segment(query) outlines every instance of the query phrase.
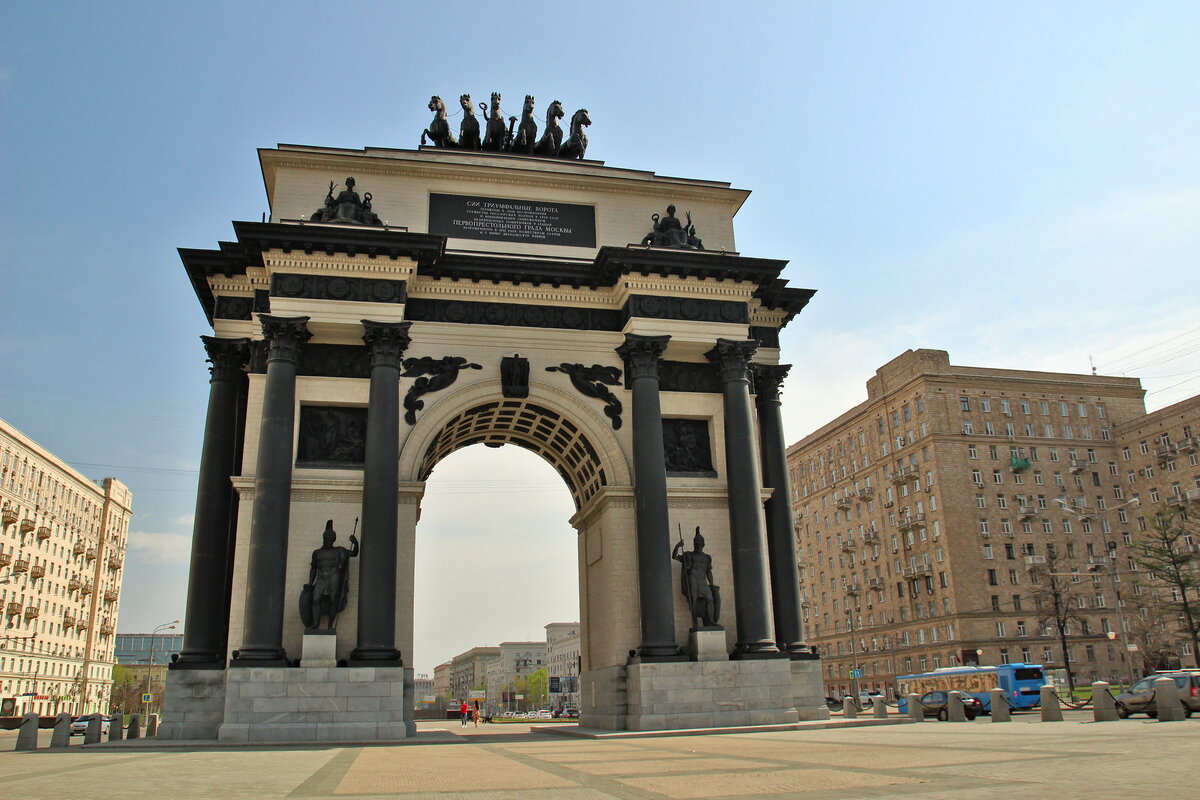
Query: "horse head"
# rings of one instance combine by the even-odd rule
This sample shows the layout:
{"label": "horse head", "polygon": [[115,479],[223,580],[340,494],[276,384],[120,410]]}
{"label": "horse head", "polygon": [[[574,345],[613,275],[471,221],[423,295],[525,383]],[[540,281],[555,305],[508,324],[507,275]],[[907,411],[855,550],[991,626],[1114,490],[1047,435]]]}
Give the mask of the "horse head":
{"label": "horse head", "polygon": [[574,113],[571,122],[572,131],[578,130],[583,126],[591,126],[591,121],[587,109],[580,109]]}
{"label": "horse head", "polygon": [[438,113],[444,111],[445,107],[443,102],[440,97],[435,95],[431,97],[428,107],[429,110]]}
{"label": "horse head", "polygon": [[524,102],[523,111],[524,115],[529,116],[533,115],[535,103],[534,96],[526,94]]}
{"label": "horse head", "polygon": [[464,111],[473,115],[474,112],[470,95],[468,94],[464,94],[460,96],[460,104]]}
{"label": "horse head", "polygon": [[497,92],[493,92],[491,95],[491,108],[493,113],[499,111],[501,103],[501,94]]}
{"label": "horse head", "polygon": [[546,115],[547,125],[550,126],[557,124],[556,120],[564,117],[565,115],[561,101],[555,100],[548,106]]}

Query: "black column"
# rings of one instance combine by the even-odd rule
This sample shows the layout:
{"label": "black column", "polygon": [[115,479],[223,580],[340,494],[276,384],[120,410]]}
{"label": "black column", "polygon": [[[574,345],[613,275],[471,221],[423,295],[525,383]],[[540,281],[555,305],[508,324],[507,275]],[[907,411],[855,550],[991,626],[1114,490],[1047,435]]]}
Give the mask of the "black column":
{"label": "black column", "polygon": [[246,379],[243,367],[249,357],[249,340],[201,336],[211,365],[210,391],[200,464],[185,618],[183,647],[178,659],[169,665],[173,669],[222,669],[225,665],[224,641],[228,620],[224,600],[226,593],[226,570],[232,554],[229,548],[228,519],[233,497],[230,479],[237,460],[238,418],[240,389]]}
{"label": "black column", "polygon": [[295,418],[295,381],[301,347],[311,336],[306,327],[308,317],[288,318],[259,314],[264,336],[268,343],[267,370],[262,401],[249,548],[246,600],[242,646],[231,666],[288,666],[282,642]]}
{"label": "black column", "polygon": [[410,343],[409,330],[412,322],[377,322],[362,320],[365,330],[363,338],[370,350],[371,372],[365,455],[362,506],[363,528],[359,572],[357,644],[349,659],[350,666],[401,666],[401,654],[395,647],[395,620],[399,433],[400,404],[399,381],[402,355]]}
{"label": "black column", "polygon": [[636,535],[637,541],[642,642],[637,655],[641,661],[674,660],[681,658],[681,651],[675,640],[669,527],[665,461],[659,388],[659,360],[671,337],[626,334],[624,344],[615,351],[625,360],[627,375],[632,392],[632,420]]}
{"label": "black column", "polygon": [[764,486],[774,491],[765,505],[770,578],[776,640],[780,649],[797,659],[811,655],[811,649],[804,643],[797,558],[793,527],[793,509],[791,501],[786,458],[786,446],[782,424],[780,394],[781,385],[791,365],[757,365],[753,368],[759,424],[759,440]]}
{"label": "black column", "polygon": [[776,657],[780,655],[774,639],[766,561],[766,543],[760,494],[762,483],[755,448],[749,390],[749,361],[758,348],[756,342],[718,339],[715,347],[705,356],[718,366],[723,386],[725,459],[738,640],[731,658]]}

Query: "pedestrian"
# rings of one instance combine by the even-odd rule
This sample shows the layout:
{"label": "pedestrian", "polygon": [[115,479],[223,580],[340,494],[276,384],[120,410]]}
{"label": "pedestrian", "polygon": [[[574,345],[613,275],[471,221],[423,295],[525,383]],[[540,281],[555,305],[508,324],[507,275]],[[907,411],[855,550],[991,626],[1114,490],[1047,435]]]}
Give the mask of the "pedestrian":
{"label": "pedestrian", "polygon": [[470,709],[466,699],[463,699],[459,709],[461,720],[461,727],[466,727],[469,714],[470,714]]}
{"label": "pedestrian", "polygon": [[475,727],[478,727],[479,725],[481,715],[478,701],[476,701],[475,706],[472,713],[472,718]]}

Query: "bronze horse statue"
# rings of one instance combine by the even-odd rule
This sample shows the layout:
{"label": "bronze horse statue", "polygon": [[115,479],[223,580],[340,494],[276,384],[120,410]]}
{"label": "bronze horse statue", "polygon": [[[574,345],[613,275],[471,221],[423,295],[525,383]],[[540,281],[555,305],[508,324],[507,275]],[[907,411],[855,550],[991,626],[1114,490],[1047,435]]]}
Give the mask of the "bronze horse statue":
{"label": "bronze horse statue", "polygon": [[535,101],[533,95],[526,95],[524,102],[521,120],[514,139],[510,147],[510,152],[532,155],[537,141],[537,127],[534,117],[534,109]]}
{"label": "bronze horse statue", "polygon": [[500,109],[501,101],[501,94],[493,91],[490,102],[490,115],[487,105],[480,103],[480,107],[487,123],[485,137],[482,143],[482,150],[502,152],[506,136],[506,130],[503,116]]}
{"label": "bronze horse statue", "polygon": [[571,136],[562,146],[559,152],[559,157],[580,160],[584,159],[588,142],[587,137],[583,130],[584,127],[590,126],[591,122],[587,109],[580,109],[573,115],[570,125]]}
{"label": "bronze horse statue", "polygon": [[450,130],[445,105],[439,96],[433,96],[428,105],[429,110],[434,112],[434,118],[429,127],[422,132],[420,144],[425,145],[428,136],[436,147],[452,147],[457,146],[457,142]]}
{"label": "bronze horse statue", "polygon": [[561,101],[555,100],[548,107],[546,113],[546,128],[542,137],[533,148],[532,154],[541,155],[558,156],[561,146],[563,133],[558,121],[565,115]]}
{"label": "bronze horse statue", "polygon": [[463,111],[463,117],[460,127],[459,148],[477,151],[481,148],[480,127],[476,117],[470,94],[462,94],[459,101]]}

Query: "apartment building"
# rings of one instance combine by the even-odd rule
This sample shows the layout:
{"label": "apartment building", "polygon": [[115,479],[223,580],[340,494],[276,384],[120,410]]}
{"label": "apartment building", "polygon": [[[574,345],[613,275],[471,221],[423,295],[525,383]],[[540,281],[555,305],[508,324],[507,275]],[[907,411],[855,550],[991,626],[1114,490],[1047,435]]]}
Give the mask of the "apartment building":
{"label": "apartment building", "polygon": [[1121,458],[1115,430],[1146,415],[1138,379],[952,365],[945,350],[906,350],[867,381],[867,400],[788,448],[807,638],[821,653],[827,694],[836,695],[851,689],[851,669],[860,671],[860,689],[888,691],[895,676],[968,663],[1035,662],[1063,670],[1064,660],[1054,625],[1043,616],[1051,584],[1070,605],[1067,655],[1075,681],[1120,680],[1124,655],[1116,639],[1116,598],[1109,576],[1091,568],[1115,541],[1118,560],[1126,561],[1134,517],[1127,510],[1128,494],[1113,483],[1109,465]]}
{"label": "apartment building", "polygon": [[[551,685],[550,703],[555,710],[579,706],[580,696],[578,680],[581,657],[581,648],[580,625],[577,621],[568,623],[551,623],[546,625],[546,663]],[[553,690],[556,677],[559,690],[556,694]]]}
{"label": "apartment building", "polygon": [[114,477],[96,484],[0,418],[0,608],[5,624],[0,640],[0,714],[108,712],[109,708],[116,625],[132,501],[130,490]]}

